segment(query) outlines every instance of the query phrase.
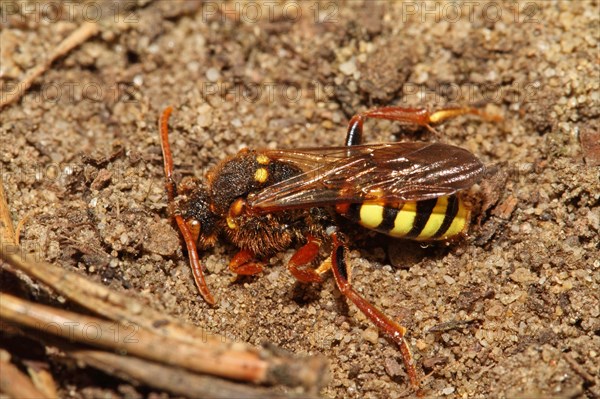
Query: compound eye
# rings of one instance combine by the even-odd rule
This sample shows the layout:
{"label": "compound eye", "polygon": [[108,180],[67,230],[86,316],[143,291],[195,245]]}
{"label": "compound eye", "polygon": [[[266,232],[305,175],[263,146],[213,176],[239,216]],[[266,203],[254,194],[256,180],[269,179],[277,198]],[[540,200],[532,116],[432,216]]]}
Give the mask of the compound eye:
{"label": "compound eye", "polygon": [[200,234],[201,228],[201,224],[198,220],[194,219],[188,219],[185,221],[188,228],[193,237],[194,242],[198,242],[198,239]]}

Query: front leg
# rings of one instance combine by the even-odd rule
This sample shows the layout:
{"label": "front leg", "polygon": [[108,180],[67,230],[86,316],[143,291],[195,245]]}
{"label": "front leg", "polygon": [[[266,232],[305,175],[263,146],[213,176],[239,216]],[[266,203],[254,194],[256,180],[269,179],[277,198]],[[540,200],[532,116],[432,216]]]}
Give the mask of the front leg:
{"label": "front leg", "polygon": [[382,312],[371,304],[353,289],[350,283],[350,269],[346,260],[347,248],[342,242],[340,233],[335,232],[331,234],[332,240],[332,246],[331,265],[336,283],[341,292],[349,299],[383,332],[389,337],[396,342],[400,349],[405,367],[412,385],[420,397],[420,380],[411,351],[407,342],[404,337],[407,331],[407,329],[389,318]]}
{"label": "front leg", "polygon": [[238,252],[230,261],[228,266],[231,272],[237,275],[254,275],[259,273],[263,271],[263,264],[255,260],[255,254],[248,250],[244,249]]}

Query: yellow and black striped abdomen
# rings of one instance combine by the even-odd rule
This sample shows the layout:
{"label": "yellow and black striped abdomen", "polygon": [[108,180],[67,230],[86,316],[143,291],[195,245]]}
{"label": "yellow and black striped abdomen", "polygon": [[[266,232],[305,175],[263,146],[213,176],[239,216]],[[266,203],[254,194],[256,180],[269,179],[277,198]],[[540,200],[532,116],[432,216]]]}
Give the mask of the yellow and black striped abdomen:
{"label": "yellow and black striped abdomen", "polygon": [[411,201],[400,203],[396,205],[386,204],[379,202],[367,202],[338,207],[338,212],[344,216],[358,223],[363,226],[394,237],[425,241],[430,240],[446,240],[456,236],[465,230],[469,221],[469,210],[461,199],[455,195],[451,195],[422,201]]}

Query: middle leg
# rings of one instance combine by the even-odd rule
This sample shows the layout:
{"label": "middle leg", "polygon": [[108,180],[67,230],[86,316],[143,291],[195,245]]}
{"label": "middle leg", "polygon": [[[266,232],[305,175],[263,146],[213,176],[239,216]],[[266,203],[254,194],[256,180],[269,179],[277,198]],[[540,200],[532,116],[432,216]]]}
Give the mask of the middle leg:
{"label": "middle leg", "polygon": [[321,242],[314,238],[310,234],[307,238],[308,242],[296,251],[288,263],[288,269],[293,276],[298,280],[302,282],[320,282],[322,281],[320,268],[316,270],[303,266],[308,265],[315,260],[319,253]]}

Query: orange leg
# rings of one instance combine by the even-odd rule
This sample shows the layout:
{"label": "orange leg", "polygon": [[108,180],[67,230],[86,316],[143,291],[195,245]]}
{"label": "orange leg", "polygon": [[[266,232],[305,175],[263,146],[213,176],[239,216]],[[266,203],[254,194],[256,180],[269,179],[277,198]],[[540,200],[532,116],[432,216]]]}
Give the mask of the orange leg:
{"label": "orange leg", "polygon": [[206,283],[200,262],[196,245],[197,235],[197,231],[190,231],[190,225],[184,221],[183,217],[175,212],[175,197],[176,193],[175,186],[173,179],[173,164],[172,155],[168,139],[168,120],[172,111],[172,107],[167,107],[162,114],[159,123],[159,127],[164,164],[164,169],[167,193],[169,213],[174,217],[185,242],[187,249],[190,264],[196,285],[203,298],[212,306],[216,303],[214,298],[210,292]]}
{"label": "orange leg", "polygon": [[346,142],[346,146],[359,145],[362,141],[362,133],[364,121],[369,118],[386,119],[425,127],[433,131],[431,125],[436,124],[461,115],[470,114],[479,116],[486,120],[497,121],[501,119],[498,116],[490,115],[479,109],[471,107],[453,108],[442,109],[431,113],[426,108],[408,108],[392,106],[393,107],[384,107],[375,109],[356,115],[350,120],[347,132]]}
{"label": "orange leg", "polygon": [[408,344],[404,337],[406,333],[407,329],[389,318],[379,310],[372,305],[356,292],[352,287],[349,281],[350,277],[350,270],[347,263],[346,258],[347,249],[340,239],[339,233],[333,233],[332,238],[333,244],[331,261],[334,277],[337,285],[341,292],[357,306],[379,329],[396,342],[400,349],[405,367],[407,371],[411,384],[417,389],[417,394],[421,397],[420,384],[420,378],[418,373]]}
{"label": "orange leg", "polygon": [[288,263],[288,269],[295,278],[300,281],[305,283],[312,282],[321,282],[322,280],[320,275],[314,270],[310,268],[299,268],[302,266],[307,265],[313,261],[318,255],[320,247],[320,242],[311,236],[308,236],[308,242],[303,246],[297,250]]}
{"label": "orange leg", "polygon": [[263,268],[263,264],[255,261],[255,255],[251,251],[247,250],[241,250],[229,261],[229,269],[234,273],[238,275],[254,275],[262,272]]}

